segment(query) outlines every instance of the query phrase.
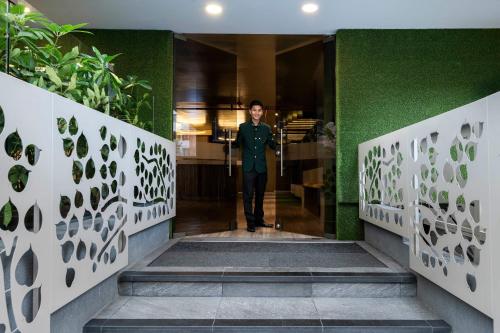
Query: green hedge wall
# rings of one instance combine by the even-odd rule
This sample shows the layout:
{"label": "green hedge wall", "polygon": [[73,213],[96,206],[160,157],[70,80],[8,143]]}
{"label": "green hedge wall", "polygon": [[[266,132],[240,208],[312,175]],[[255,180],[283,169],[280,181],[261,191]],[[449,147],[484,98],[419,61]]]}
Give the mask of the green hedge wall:
{"label": "green hedge wall", "polygon": [[359,221],[357,210],[358,195],[357,158],[357,145],[362,142],[417,122],[473,101],[500,90],[500,29],[463,29],[458,30],[338,30],[336,38],[336,113],[337,135],[337,235],[338,239],[362,239],[362,225]]}
{"label": "green hedge wall", "polygon": [[154,120],[153,132],[168,139],[172,139],[173,104],[173,77],[174,73],[173,60],[173,33],[169,31],[131,30],[90,30],[94,35],[79,34],[73,35],[79,40],[82,51],[90,52],[90,46],[96,46],[101,52],[109,54],[122,53],[115,61],[115,70],[120,76],[135,75],[150,82],[153,88],[152,94],[155,98],[154,103],[154,112],[145,113],[141,116],[141,120]]}

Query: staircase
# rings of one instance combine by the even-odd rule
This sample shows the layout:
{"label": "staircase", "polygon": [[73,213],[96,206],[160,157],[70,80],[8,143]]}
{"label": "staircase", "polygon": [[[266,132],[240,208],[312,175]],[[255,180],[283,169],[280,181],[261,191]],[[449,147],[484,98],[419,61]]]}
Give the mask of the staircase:
{"label": "staircase", "polygon": [[84,333],[127,332],[280,332],[410,332],[414,333],[451,332],[450,326],[438,318],[416,299],[416,280],[414,276],[363,242],[342,242],[320,239],[305,240],[255,241],[226,241],[207,238],[175,241],[168,248],[153,254],[142,263],[122,272],[118,282],[120,296],[118,300],[106,308],[84,327]]}

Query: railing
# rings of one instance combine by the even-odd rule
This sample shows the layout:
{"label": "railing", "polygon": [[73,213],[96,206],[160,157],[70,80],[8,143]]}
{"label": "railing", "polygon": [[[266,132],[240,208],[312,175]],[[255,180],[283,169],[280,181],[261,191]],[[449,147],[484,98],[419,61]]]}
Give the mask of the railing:
{"label": "railing", "polygon": [[500,301],[498,282],[499,266],[494,255],[499,249],[498,241],[500,216],[500,163],[500,92],[480,100],[372,140],[359,145],[358,159],[359,175],[359,218],[410,239],[410,268],[492,318],[498,318]]}
{"label": "railing", "polygon": [[0,332],[50,332],[50,314],[123,268],[128,264],[128,236],[175,216],[175,146],[172,142],[2,73],[0,77],[0,183],[2,188],[0,198]]}

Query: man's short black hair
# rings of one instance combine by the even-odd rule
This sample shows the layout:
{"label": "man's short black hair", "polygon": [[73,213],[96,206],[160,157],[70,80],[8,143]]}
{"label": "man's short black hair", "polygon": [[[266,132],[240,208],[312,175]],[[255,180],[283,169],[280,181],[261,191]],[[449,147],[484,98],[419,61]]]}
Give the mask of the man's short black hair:
{"label": "man's short black hair", "polygon": [[249,109],[252,109],[254,105],[255,106],[260,106],[261,108],[265,108],[264,107],[263,103],[259,100],[252,100],[249,105]]}

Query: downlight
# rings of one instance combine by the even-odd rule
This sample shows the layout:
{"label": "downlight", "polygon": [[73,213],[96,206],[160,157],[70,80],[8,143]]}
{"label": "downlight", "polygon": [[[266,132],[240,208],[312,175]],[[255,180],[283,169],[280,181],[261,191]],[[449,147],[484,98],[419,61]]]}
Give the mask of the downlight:
{"label": "downlight", "polygon": [[207,5],[206,4],[205,11],[210,15],[214,15],[212,16],[220,15],[223,11],[223,9],[221,5],[215,3],[211,3]]}
{"label": "downlight", "polygon": [[307,14],[312,14],[318,11],[319,7],[316,3],[305,3],[302,7],[302,11]]}

